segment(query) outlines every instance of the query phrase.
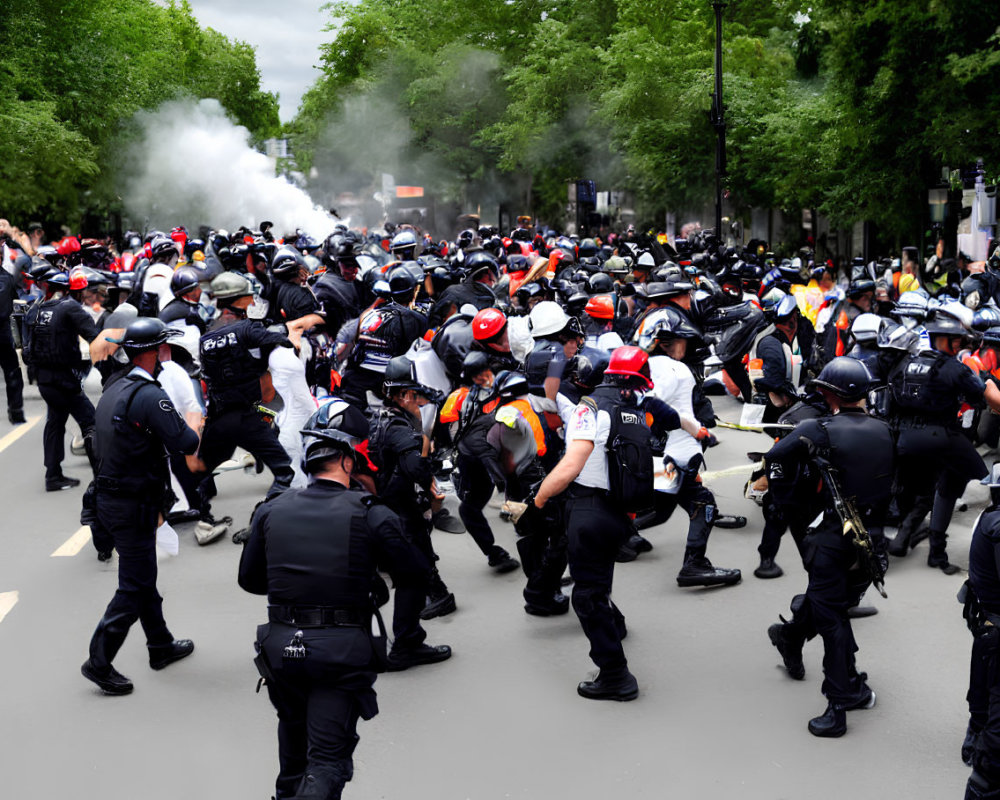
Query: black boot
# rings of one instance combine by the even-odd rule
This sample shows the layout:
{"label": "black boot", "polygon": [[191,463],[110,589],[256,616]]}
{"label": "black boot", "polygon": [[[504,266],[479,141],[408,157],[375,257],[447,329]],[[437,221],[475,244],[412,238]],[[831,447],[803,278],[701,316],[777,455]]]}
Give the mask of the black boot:
{"label": "black boot", "polygon": [[107,694],[120,695],[131,693],[133,689],[132,682],[113,668],[112,662],[125,640],[129,629],[122,616],[102,617],[90,641],[90,658],[80,667],[83,676],[95,683]]}
{"label": "black boot", "polygon": [[949,563],[946,551],[947,534],[932,531],[929,536],[930,542],[930,550],[927,562],[928,566],[934,568],[938,568],[947,575],[952,575],[960,571],[960,567]]}
{"label": "black boot", "polygon": [[769,627],[767,632],[770,640],[782,657],[785,668],[789,676],[796,680],[803,680],[805,675],[802,653],[803,642],[788,634],[784,623],[775,623]]}
{"label": "black boot", "polygon": [[341,800],[343,790],[346,784],[353,776],[353,763],[349,760],[340,760],[321,764],[310,764],[294,795],[288,800]]}
{"label": "black boot", "polygon": [[499,573],[503,574],[518,569],[521,565],[516,559],[512,558],[506,550],[498,545],[494,545],[488,558],[488,565]]}
{"label": "black boot", "polygon": [[618,563],[627,563],[636,560],[638,556],[638,552],[630,547],[628,543],[622,543],[619,548],[614,560]]}
{"label": "black boot", "polygon": [[436,568],[432,572],[431,580],[428,589],[428,602],[420,614],[421,619],[426,620],[447,615],[454,612],[457,608],[454,595],[448,591]]}
{"label": "black boot", "polygon": [[829,702],[827,708],[823,715],[810,720],[808,724],[809,732],[815,736],[826,738],[834,738],[842,736],[846,733],[846,709]]}
{"label": "black boot", "polygon": [[714,567],[705,555],[705,547],[700,548],[689,548],[685,549],[684,563],[676,578],[678,585],[682,587],[701,586],[733,585],[741,581],[741,573],[739,569],[730,569]]}
{"label": "black boot", "polygon": [[566,614],[570,606],[569,598],[560,591],[547,595],[538,596],[530,595],[526,589],[524,593],[525,601],[524,612],[536,616],[556,616]]}
{"label": "black boot", "polygon": [[131,693],[134,687],[131,681],[109,665],[102,669],[95,666],[92,661],[88,660],[81,666],[81,672],[85,678],[95,683],[105,694],[114,695],[125,695]]}
{"label": "black boot", "polygon": [[451,657],[452,653],[451,648],[446,645],[433,646],[421,644],[415,647],[405,648],[393,646],[388,656],[387,671],[402,671],[416,666],[441,662]]}
{"label": "black boot", "polygon": [[175,640],[169,644],[157,646],[148,646],[150,667],[155,670],[160,670],[171,664],[188,656],[194,651],[194,643],[188,639]]}
{"label": "black boot", "polygon": [[754,570],[754,576],[760,579],[772,579],[780,577],[784,574],[782,568],[776,564],[773,558],[766,558],[762,557],[758,568]]}
{"label": "black boot", "polygon": [[8,408],[8,419],[11,424],[22,424],[26,422],[26,419],[23,412],[23,408]]}
{"label": "black boot", "polygon": [[653,545],[647,539],[635,531],[630,537],[626,543],[629,548],[638,554],[650,552],[653,548]]}
{"label": "black boot", "polygon": [[617,669],[605,669],[600,671],[594,680],[581,682],[578,686],[578,694],[583,697],[589,699],[624,701],[634,700],[638,695],[638,686],[635,678],[625,666]]}

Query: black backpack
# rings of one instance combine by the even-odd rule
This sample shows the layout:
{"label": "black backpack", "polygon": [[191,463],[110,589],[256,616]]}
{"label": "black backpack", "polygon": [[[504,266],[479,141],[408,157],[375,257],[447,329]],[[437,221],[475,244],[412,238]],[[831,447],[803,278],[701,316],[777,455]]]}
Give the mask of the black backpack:
{"label": "black backpack", "polygon": [[595,398],[584,398],[583,402],[594,401],[594,408],[601,407],[609,414],[611,422],[606,447],[609,482],[609,500],[621,510],[628,512],[638,512],[650,507],[653,501],[654,487],[654,469],[651,433],[644,414],[636,405],[596,393]]}

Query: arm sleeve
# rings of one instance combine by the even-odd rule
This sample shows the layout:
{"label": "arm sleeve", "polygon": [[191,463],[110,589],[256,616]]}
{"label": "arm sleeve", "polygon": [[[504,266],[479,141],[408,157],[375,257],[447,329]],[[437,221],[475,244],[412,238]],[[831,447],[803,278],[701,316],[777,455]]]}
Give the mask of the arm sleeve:
{"label": "arm sleeve", "polygon": [[984,396],[985,388],[985,383],[977,376],[968,367],[960,363],[958,387],[963,396],[969,404],[980,409],[986,405]]}
{"label": "arm sleeve", "polygon": [[141,388],[133,404],[139,412],[137,416],[153,433],[159,437],[168,452],[187,455],[195,453],[199,444],[198,436],[179,415],[166,393],[157,386],[150,384],[151,388]]}
{"label": "arm sleeve", "polygon": [[378,563],[387,570],[396,586],[419,586],[424,584],[428,578],[432,566],[427,559],[405,535],[398,517],[387,507],[380,505],[373,505],[368,513],[368,524],[376,539],[378,552]]}
{"label": "arm sleeve", "polygon": [[386,445],[397,454],[399,470],[405,478],[419,485],[423,490],[429,490],[434,477],[430,459],[421,456],[421,439],[405,428],[403,424],[396,423],[389,428]]}
{"label": "arm sleeve", "polygon": [[244,546],[239,565],[238,574],[238,585],[246,591],[254,594],[267,595],[267,572],[265,531],[267,526],[269,510],[265,504],[261,504],[253,515],[250,526],[250,534]]}
{"label": "arm sleeve", "polygon": [[100,333],[94,321],[79,303],[73,302],[68,304],[68,313],[77,334],[89,343],[93,341]]}
{"label": "arm sleeve", "polygon": [[321,311],[321,307],[315,296],[310,292],[306,291],[290,293],[288,306],[284,309],[287,313],[287,319],[294,320]]}
{"label": "arm sleeve", "polygon": [[763,363],[763,377],[756,381],[756,387],[765,391],[782,392],[787,389],[786,385],[784,357],[780,343],[771,337],[765,337],[758,346],[758,355]]}
{"label": "arm sleeve", "polygon": [[245,331],[246,339],[246,345],[251,348],[270,348],[276,346],[292,347],[291,343],[288,339],[286,334],[270,332],[263,325],[253,324],[246,327]]}
{"label": "arm sleeve", "polygon": [[801,423],[790,433],[774,445],[765,456],[765,461],[769,464],[773,462],[794,462],[806,460],[815,448],[828,446],[828,438],[820,425],[814,420],[806,420]]}
{"label": "arm sleeve", "polygon": [[655,435],[661,436],[662,433],[680,428],[680,417],[676,410],[660,399],[650,395],[643,397],[641,408],[652,417],[651,429]]}
{"label": "arm sleeve", "polygon": [[565,441],[568,443],[578,439],[594,442],[597,438],[598,428],[598,412],[592,407],[586,403],[580,403],[575,408],[566,427]]}

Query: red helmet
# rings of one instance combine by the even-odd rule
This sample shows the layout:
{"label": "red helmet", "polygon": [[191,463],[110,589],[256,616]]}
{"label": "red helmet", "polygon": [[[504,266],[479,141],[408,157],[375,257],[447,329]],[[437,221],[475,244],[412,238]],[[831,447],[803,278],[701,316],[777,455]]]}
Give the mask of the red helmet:
{"label": "red helmet", "polygon": [[69,256],[80,251],[81,247],[79,240],[73,236],[65,237],[57,243],[56,248],[59,254],[65,256]]}
{"label": "red helmet", "polygon": [[609,363],[605,371],[604,375],[617,375],[634,378],[640,381],[645,388],[652,389],[653,384],[651,379],[647,353],[637,346],[621,346],[612,352]]}
{"label": "red helmet", "polygon": [[589,299],[584,310],[588,315],[595,319],[606,320],[613,320],[615,316],[614,300],[610,295],[605,294],[593,296]]}
{"label": "red helmet", "polygon": [[87,288],[88,284],[88,280],[81,267],[77,267],[70,270],[69,277],[69,290],[81,290]]}
{"label": "red helmet", "polygon": [[507,319],[503,312],[496,308],[488,308],[479,311],[472,320],[473,337],[477,341],[488,341],[500,335],[504,330],[507,324]]}

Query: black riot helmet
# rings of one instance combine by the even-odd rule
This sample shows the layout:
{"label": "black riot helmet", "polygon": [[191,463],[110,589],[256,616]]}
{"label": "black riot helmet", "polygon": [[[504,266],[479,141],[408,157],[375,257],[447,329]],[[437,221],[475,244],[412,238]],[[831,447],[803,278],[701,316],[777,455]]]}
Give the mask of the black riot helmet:
{"label": "black riot helmet", "polygon": [[809,383],[810,387],[825,389],[846,402],[855,402],[865,397],[872,380],[871,376],[864,364],[860,360],[844,356],[838,356],[826,364],[818,376]]}
{"label": "black riot helmet", "polygon": [[413,299],[414,293],[417,283],[414,273],[409,270],[406,266],[401,265],[394,268],[389,274],[388,278],[389,292],[395,301],[402,304],[407,304]]}
{"label": "black riot helmet", "polygon": [[367,457],[368,422],[363,413],[355,407],[340,399],[334,399],[322,405],[310,418],[301,432],[305,445],[304,470],[308,473],[314,473],[328,458],[340,453],[351,455],[355,460],[355,467],[364,467],[370,463]]}
{"label": "black riot helmet", "polygon": [[393,390],[399,391],[412,390],[435,402],[440,399],[440,393],[420,383],[414,362],[406,356],[402,355],[390,359],[385,369],[383,387],[387,395],[393,394]]}
{"label": "black riot helmet", "polygon": [[485,352],[478,350],[473,350],[466,355],[463,360],[461,372],[461,378],[463,383],[470,384],[474,382],[474,378],[490,368],[488,357]]}
{"label": "black riot helmet", "polygon": [[170,280],[170,288],[172,293],[175,298],[181,297],[197,288],[203,279],[201,273],[196,268],[189,266],[183,266],[175,270]]}
{"label": "black riot helmet", "polygon": [[503,370],[496,376],[495,387],[501,400],[505,402],[516,399],[529,393],[529,387],[527,379],[525,375],[519,372],[507,370]]}
{"label": "black riot helmet", "polygon": [[109,339],[111,343],[120,345],[130,360],[143,352],[158,348],[162,344],[166,343],[171,337],[180,335],[180,331],[175,328],[168,327],[164,322],[154,317],[138,317],[128,325],[121,339]]}
{"label": "black riot helmet", "polygon": [[272,274],[276,277],[283,280],[289,280],[298,275],[300,269],[308,269],[301,253],[291,246],[283,245],[278,248],[274,254],[271,265]]}

